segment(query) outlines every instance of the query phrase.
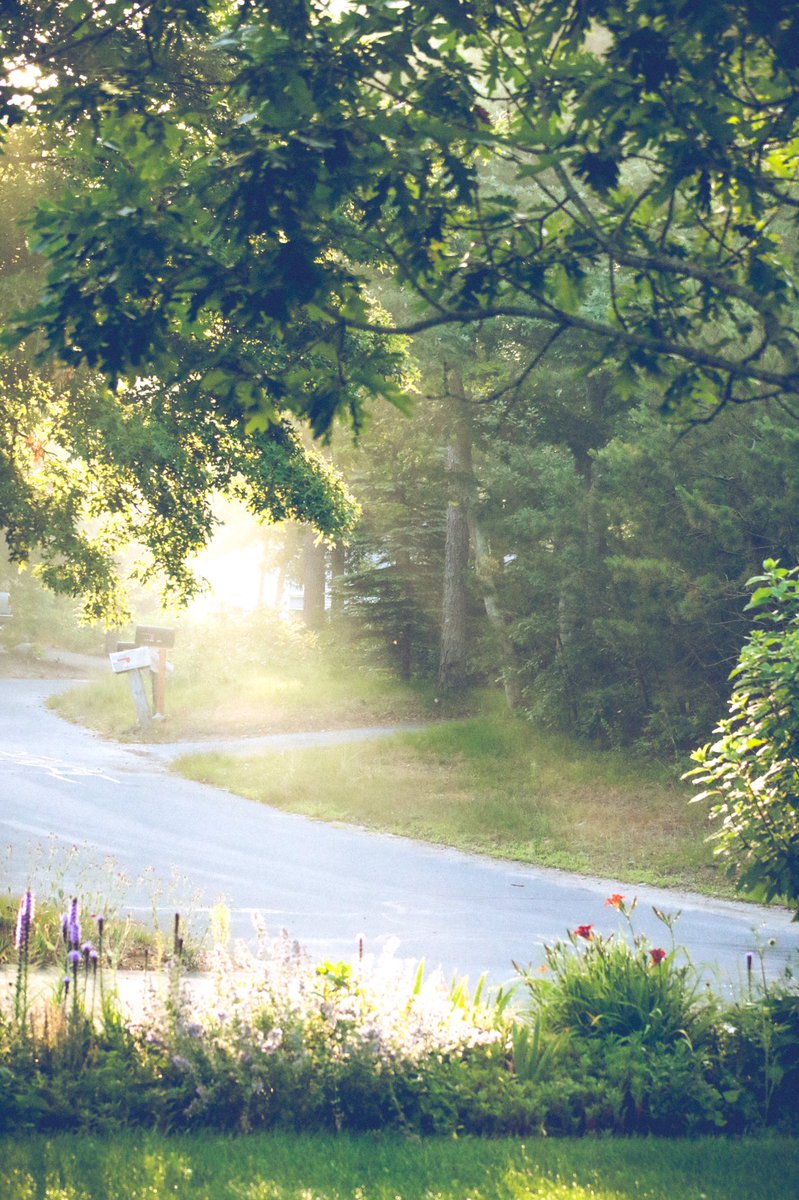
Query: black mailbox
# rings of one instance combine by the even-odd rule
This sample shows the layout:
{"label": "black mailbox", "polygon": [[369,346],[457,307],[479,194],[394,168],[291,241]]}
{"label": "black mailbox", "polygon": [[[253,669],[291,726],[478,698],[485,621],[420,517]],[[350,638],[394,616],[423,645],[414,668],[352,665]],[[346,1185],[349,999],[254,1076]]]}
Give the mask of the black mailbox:
{"label": "black mailbox", "polygon": [[175,629],[160,627],[141,626],[136,628],[135,641],[135,646],[147,646],[159,648],[173,648],[175,640]]}

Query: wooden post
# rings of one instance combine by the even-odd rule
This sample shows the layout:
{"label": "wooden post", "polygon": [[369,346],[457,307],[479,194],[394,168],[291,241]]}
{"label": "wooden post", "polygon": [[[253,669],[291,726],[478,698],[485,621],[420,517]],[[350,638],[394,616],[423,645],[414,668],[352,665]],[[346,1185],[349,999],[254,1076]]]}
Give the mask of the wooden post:
{"label": "wooden post", "polygon": [[167,669],[167,648],[162,646],[158,648],[158,665],[155,677],[155,688],[154,705],[156,714],[165,718],[165,689]]}
{"label": "wooden post", "polygon": [[143,679],[143,673],[141,669],[135,669],[128,672],[140,727],[145,728],[149,725],[151,717],[150,707]]}

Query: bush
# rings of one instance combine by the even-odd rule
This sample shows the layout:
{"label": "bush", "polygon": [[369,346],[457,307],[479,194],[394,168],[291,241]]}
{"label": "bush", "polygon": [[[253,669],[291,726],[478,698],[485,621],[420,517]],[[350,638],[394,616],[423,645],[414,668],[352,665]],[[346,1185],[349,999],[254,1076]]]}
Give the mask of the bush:
{"label": "bush", "polygon": [[736,685],[729,706],[731,716],[715,726],[716,741],[695,751],[692,757],[700,766],[687,774],[703,788],[694,801],[712,800],[710,815],[720,826],[714,836],[717,854],[724,858],[741,886],[760,892],[766,899],[782,898],[794,904],[799,903],[799,633],[799,568],[788,570],[769,559],[764,564],[764,575],[748,581],[758,585],[747,608],[761,610],[755,619],[762,625],[747,639],[732,675]]}
{"label": "bush", "polygon": [[591,925],[581,925],[565,940],[545,949],[549,979],[527,972],[522,972],[536,1009],[552,1030],[580,1033],[590,1037],[638,1037],[643,1044],[669,1045],[686,1036],[695,1043],[706,1035],[710,1011],[707,996],[699,993],[698,981],[688,962],[679,963],[679,953],[674,946],[672,919],[657,909],[653,910],[669,932],[671,951],[649,945],[646,939],[636,935],[631,923],[636,901],[627,907],[623,896],[615,895],[607,902],[629,920],[631,939],[598,936]]}

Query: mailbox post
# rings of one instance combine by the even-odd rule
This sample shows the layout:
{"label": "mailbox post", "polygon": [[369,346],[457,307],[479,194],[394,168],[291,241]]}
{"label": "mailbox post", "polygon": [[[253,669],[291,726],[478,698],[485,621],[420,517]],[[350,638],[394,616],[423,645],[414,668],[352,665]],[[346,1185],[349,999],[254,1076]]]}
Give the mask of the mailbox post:
{"label": "mailbox post", "polygon": [[149,669],[151,664],[149,651],[143,647],[130,647],[110,654],[109,658],[114,672],[127,674],[130,682],[136,708],[139,725],[144,729],[148,725],[151,717],[150,707],[143,681],[142,673],[144,669]]}
{"label": "mailbox post", "polygon": [[[148,725],[153,715],[165,717],[165,683],[167,671],[167,649],[174,645],[175,630],[157,627],[141,626],[136,629],[135,642],[117,643],[117,651],[109,656],[114,673],[127,673],[130,681],[136,707],[139,725],[144,728]],[[153,682],[153,713],[144,684],[144,671],[151,675]]]}
{"label": "mailbox post", "polygon": [[153,682],[154,704],[155,714],[163,718],[165,714],[165,694],[167,667],[167,650],[174,646],[175,636],[175,630],[170,628],[146,626],[140,626],[136,628],[135,642],[137,647],[146,647],[155,652],[155,661],[152,666],[154,677]]}

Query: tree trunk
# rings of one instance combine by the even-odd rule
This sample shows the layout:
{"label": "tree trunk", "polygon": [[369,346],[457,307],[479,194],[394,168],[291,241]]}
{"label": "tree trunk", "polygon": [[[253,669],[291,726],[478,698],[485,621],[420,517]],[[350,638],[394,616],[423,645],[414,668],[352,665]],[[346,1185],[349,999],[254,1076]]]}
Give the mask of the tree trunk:
{"label": "tree trunk", "polygon": [[[445,654],[453,655],[457,661],[457,648],[459,644],[462,676],[465,685],[467,662],[466,650],[467,578],[469,548],[473,550],[476,579],[488,621],[494,635],[500,658],[498,674],[501,678],[508,708],[513,712],[521,706],[522,697],[516,652],[510,637],[504,616],[497,600],[492,564],[486,537],[478,522],[476,513],[471,430],[468,420],[469,403],[460,371],[456,369],[449,373],[449,390],[456,415],[453,441],[449,449],[448,465],[452,474],[454,502],[450,502],[447,517],[447,569],[445,581],[444,628],[447,628],[447,588],[448,582],[454,609],[461,615],[460,642],[454,632],[450,635],[451,650],[446,650],[443,632],[439,690],[446,691],[442,681]],[[452,575],[449,569],[450,541],[454,544],[452,556],[463,568]],[[465,550],[458,522],[464,516],[467,531]],[[456,628],[455,621],[450,621],[451,630]],[[466,557],[458,558],[458,551]]]}
{"label": "tree trunk", "polygon": [[344,597],[341,585],[346,568],[346,547],[342,541],[338,540],[332,547],[330,556],[331,568],[331,617],[340,617],[344,610]]}
{"label": "tree trunk", "polygon": [[460,370],[454,369],[449,374],[449,388],[455,410],[450,444],[447,453],[447,464],[449,500],[447,505],[442,624],[438,679],[438,689],[442,695],[457,693],[467,687],[468,677],[467,629],[469,551],[470,547],[469,516],[473,486],[471,432],[467,420],[464,388]]}
{"label": "tree trunk", "polygon": [[317,534],[312,528],[308,528],[305,533],[303,557],[303,618],[308,628],[317,631],[323,628],[325,617],[326,549],[323,542],[317,542]]}
{"label": "tree trunk", "polygon": [[259,563],[258,586],[256,608],[260,610],[266,607],[266,590],[270,567],[269,561],[270,555],[270,551],[269,542],[264,535]]}
{"label": "tree trunk", "polygon": [[515,711],[521,706],[522,696],[521,687],[516,669],[516,652],[508,632],[507,626],[496,597],[490,555],[485,536],[475,517],[473,523],[473,539],[475,559],[475,571],[482,595],[485,612],[498,644],[502,661],[500,671],[507,706],[511,712]]}

